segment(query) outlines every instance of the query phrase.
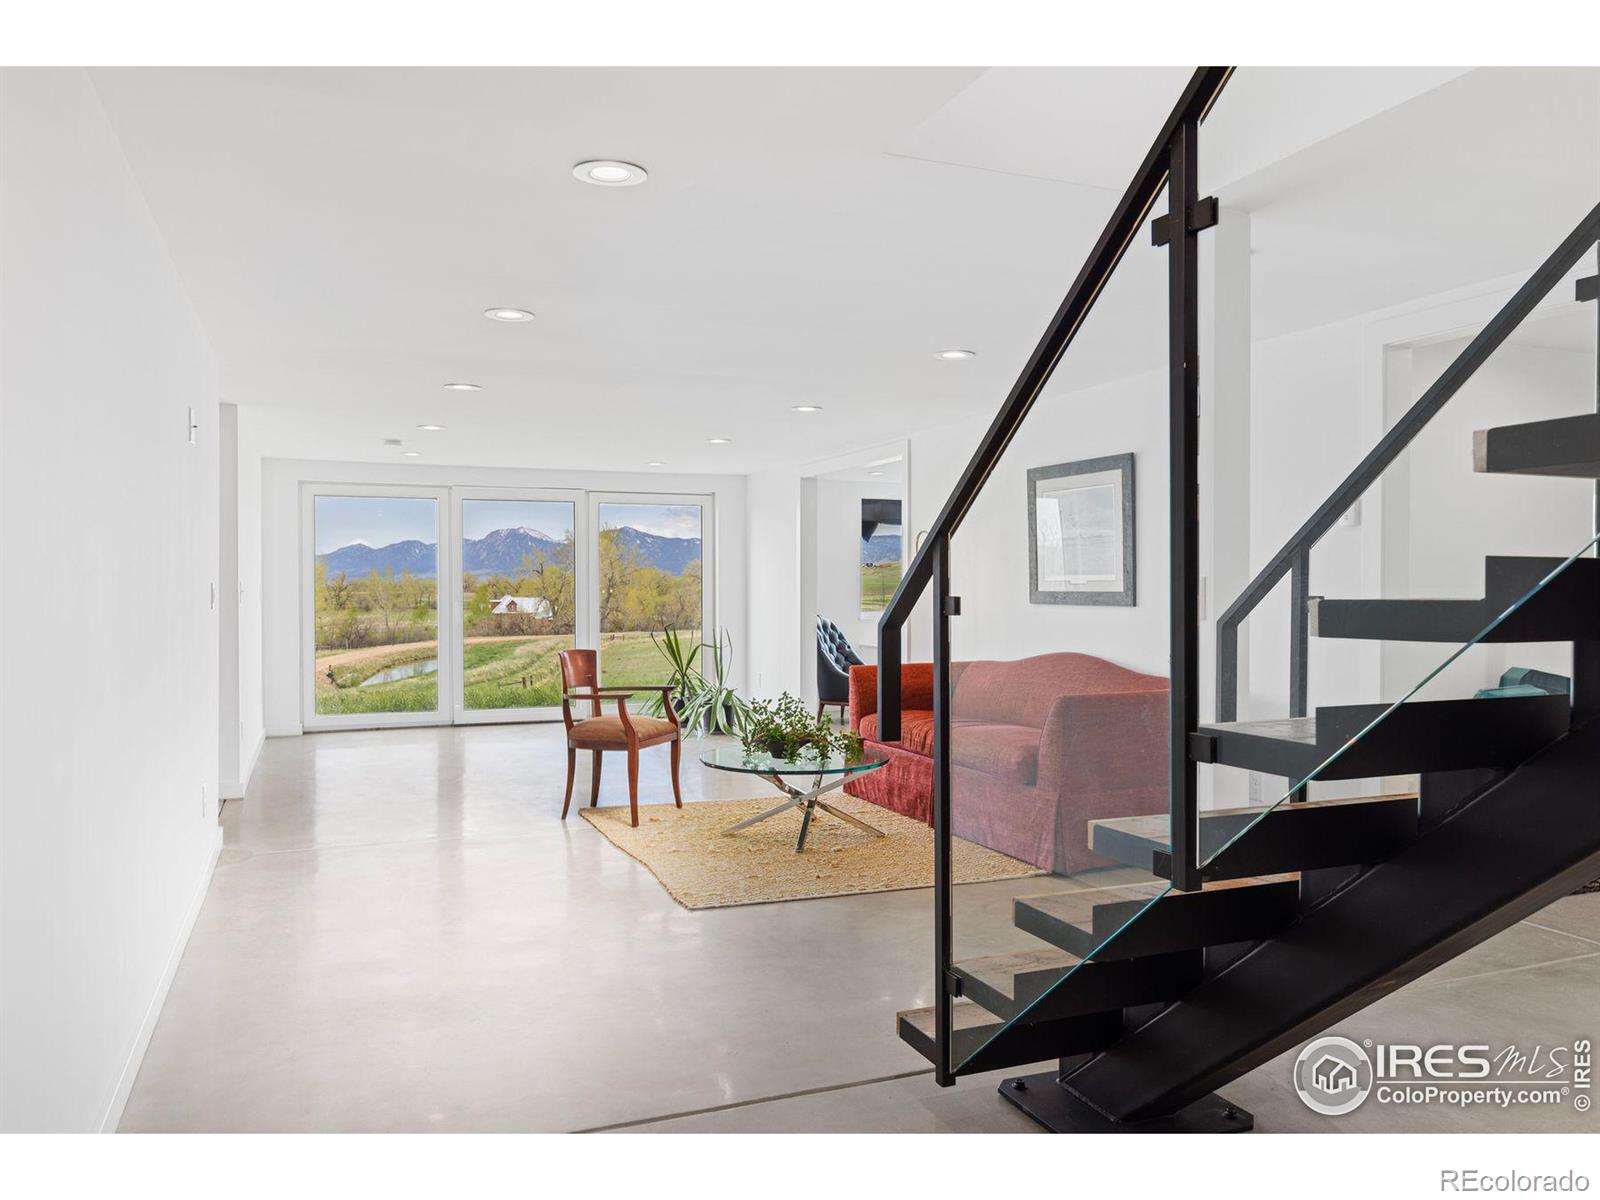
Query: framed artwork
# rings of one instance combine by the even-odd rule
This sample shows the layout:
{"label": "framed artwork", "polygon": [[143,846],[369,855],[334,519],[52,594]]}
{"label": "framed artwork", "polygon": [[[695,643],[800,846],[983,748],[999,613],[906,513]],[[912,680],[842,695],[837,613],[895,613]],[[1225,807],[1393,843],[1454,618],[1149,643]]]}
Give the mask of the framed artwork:
{"label": "framed artwork", "polygon": [[1130,453],[1030,469],[1027,473],[1028,500],[1030,599],[1033,604],[1135,605],[1134,455]]}

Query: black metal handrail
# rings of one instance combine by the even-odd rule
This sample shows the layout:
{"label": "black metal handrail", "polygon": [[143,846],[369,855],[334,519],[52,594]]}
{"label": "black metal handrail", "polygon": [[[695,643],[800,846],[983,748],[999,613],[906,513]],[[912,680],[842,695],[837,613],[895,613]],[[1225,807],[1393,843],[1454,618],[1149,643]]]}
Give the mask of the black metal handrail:
{"label": "black metal handrail", "polygon": [[1291,574],[1291,716],[1305,716],[1309,635],[1305,619],[1311,550],[1366,491],[1553,288],[1600,239],[1600,208],[1598,204],[1505,304],[1284,545],[1217,620],[1216,720],[1234,721],[1238,713],[1238,627],[1287,574]]}
{"label": "black metal handrail", "polygon": [[1198,458],[1197,273],[1196,232],[1215,218],[1202,219],[1196,191],[1198,127],[1233,73],[1230,67],[1197,68],[1025,366],[908,567],[879,622],[878,737],[893,742],[901,736],[902,680],[902,629],[930,582],[935,583],[933,797],[935,901],[935,1079],[943,1086],[955,1082],[950,1059],[953,999],[957,989],[952,983],[950,771],[950,617],[959,611],[959,601],[950,595],[950,540],[1005,452],[1165,187],[1170,205],[1159,238],[1169,245],[1169,351],[1172,494],[1172,653],[1170,762],[1172,775],[1173,883],[1185,889],[1199,885],[1194,833],[1198,825],[1195,770],[1184,733],[1196,724],[1197,644]]}
{"label": "black metal handrail", "polygon": [[1187,124],[1200,121],[1214,104],[1233,69],[1229,67],[1198,67],[1151,147],[1073,283],[904,574],[879,621],[878,713],[882,738],[895,741],[900,736],[901,631],[931,579],[938,543],[948,539],[957,529],[1125,254],[1167,181],[1173,139]]}

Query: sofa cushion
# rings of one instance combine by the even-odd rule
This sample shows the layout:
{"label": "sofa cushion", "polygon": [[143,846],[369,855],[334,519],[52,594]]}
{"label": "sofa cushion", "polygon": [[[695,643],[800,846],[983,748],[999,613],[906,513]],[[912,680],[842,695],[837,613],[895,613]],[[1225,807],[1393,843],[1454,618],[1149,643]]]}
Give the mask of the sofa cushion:
{"label": "sofa cushion", "polygon": [[952,693],[952,715],[956,721],[1033,726],[1042,729],[1057,698],[1070,695],[1096,695],[1167,690],[1167,681],[1161,677],[1142,674],[1090,655],[1062,651],[1015,661],[975,661],[967,664]]}
{"label": "sofa cushion", "polygon": [[952,759],[955,764],[1017,785],[1033,785],[1037,776],[1040,730],[1027,726],[957,722],[952,729]]}
{"label": "sofa cushion", "polygon": [[[901,720],[902,737],[898,743],[887,743],[896,745],[909,752],[929,757],[933,755],[934,728],[932,711],[903,709]],[[866,741],[878,741],[878,714],[874,713],[861,718],[858,732]]]}
{"label": "sofa cushion", "polygon": [[[971,768],[1018,784],[1031,785],[1037,777],[1040,730],[1027,726],[959,721],[952,726],[952,760],[956,765]],[[933,753],[934,730],[932,712],[920,710],[902,710],[902,737],[899,743],[889,743],[911,753],[931,757]],[[868,741],[878,741],[878,715],[872,714],[862,719],[859,732]]]}

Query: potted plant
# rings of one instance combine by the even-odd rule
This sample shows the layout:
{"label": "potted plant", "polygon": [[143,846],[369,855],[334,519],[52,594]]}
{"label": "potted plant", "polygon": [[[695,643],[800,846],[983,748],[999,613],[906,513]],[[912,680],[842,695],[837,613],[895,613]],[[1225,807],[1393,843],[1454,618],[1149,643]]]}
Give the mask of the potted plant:
{"label": "potted plant", "polygon": [[[652,641],[668,664],[670,672],[671,701],[683,727],[692,733],[719,732],[732,735],[743,733],[751,708],[728,683],[733,655],[731,637],[721,630],[714,643],[689,643],[675,628],[668,626],[659,637],[652,631]],[[659,716],[664,708],[661,696],[656,695],[646,702],[645,711]],[[709,676],[701,669],[700,664],[709,660],[711,671]]]}
{"label": "potted plant", "polygon": [[756,702],[750,706],[741,741],[748,752],[768,754],[777,759],[797,760],[807,756],[822,761],[834,753],[842,753],[848,761],[858,760],[863,752],[863,739],[853,730],[836,730],[826,716],[813,715],[801,701],[787,691],[775,700]]}

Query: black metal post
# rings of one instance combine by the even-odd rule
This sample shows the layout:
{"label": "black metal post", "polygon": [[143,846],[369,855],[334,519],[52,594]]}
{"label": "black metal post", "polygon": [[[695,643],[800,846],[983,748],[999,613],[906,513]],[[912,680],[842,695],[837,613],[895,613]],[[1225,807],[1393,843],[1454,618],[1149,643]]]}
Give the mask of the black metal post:
{"label": "black metal post", "polygon": [[[1595,379],[1596,401],[1596,411],[1600,413],[1600,250],[1596,251],[1597,275],[1576,281],[1576,297],[1579,302],[1596,302],[1595,314],[1597,340],[1596,349],[1596,372]],[[1593,523],[1592,533],[1600,536],[1600,479],[1595,484]]]}
{"label": "black metal post", "polygon": [[949,673],[950,657],[949,620],[951,616],[948,537],[940,537],[935,544],[932,565],[934,623],[933,634],[933,704],[934,736],[932,809],[934,841],[935,962],[937,993],[935,1012],[935,1035],[937,1050],[934,1079],[941,1086],[953,1086],[957,1064],[953,1062],[951,971],[952,965],[952,869],[950,807],[951,803]]}
{"label": "black metal post", "polygon": [[1192,115],[1177,124],[1170,147],[1167,235],[1169,259],[1170,620],[1170,713],[1169,717],[1172,884],[1181,891],[1197,890],[1201,884],[1199,867],[1197,769],[1188,749],[1188,734],[1198,726],[1199,448],[1198,393],[1198,240],[1196,228],[1198,118]]}
{"label": "black metal post", "polygon": [[880,625],[877,672],[878,676],[877,710],[879,718],[879,739],[888,742],[898,741],[901,736],[902,691],[902,635],[900,626],[890,628]]}
{"label": "black metal post", "polygon": [[[1310,549],[1302,549],[1294,558],[1291,570],[1290,589],[1291,594],[1289,692],[1290,716],[1296,718],[1308,716],[1308,667],[1309,645],[1308,613],[1309,591]],[[1307,788],[1302,786],[1290,794],[1289,801],[1294,803],[1303,802],[1307,797]]]}
{"label": "black metal post", "polygon": [[1219,620],[1216,632],[1217,644],[1216,719],[1220,723],[1234,722],[1237,718],[1239,652],[1239,628],[1237,624]]}

